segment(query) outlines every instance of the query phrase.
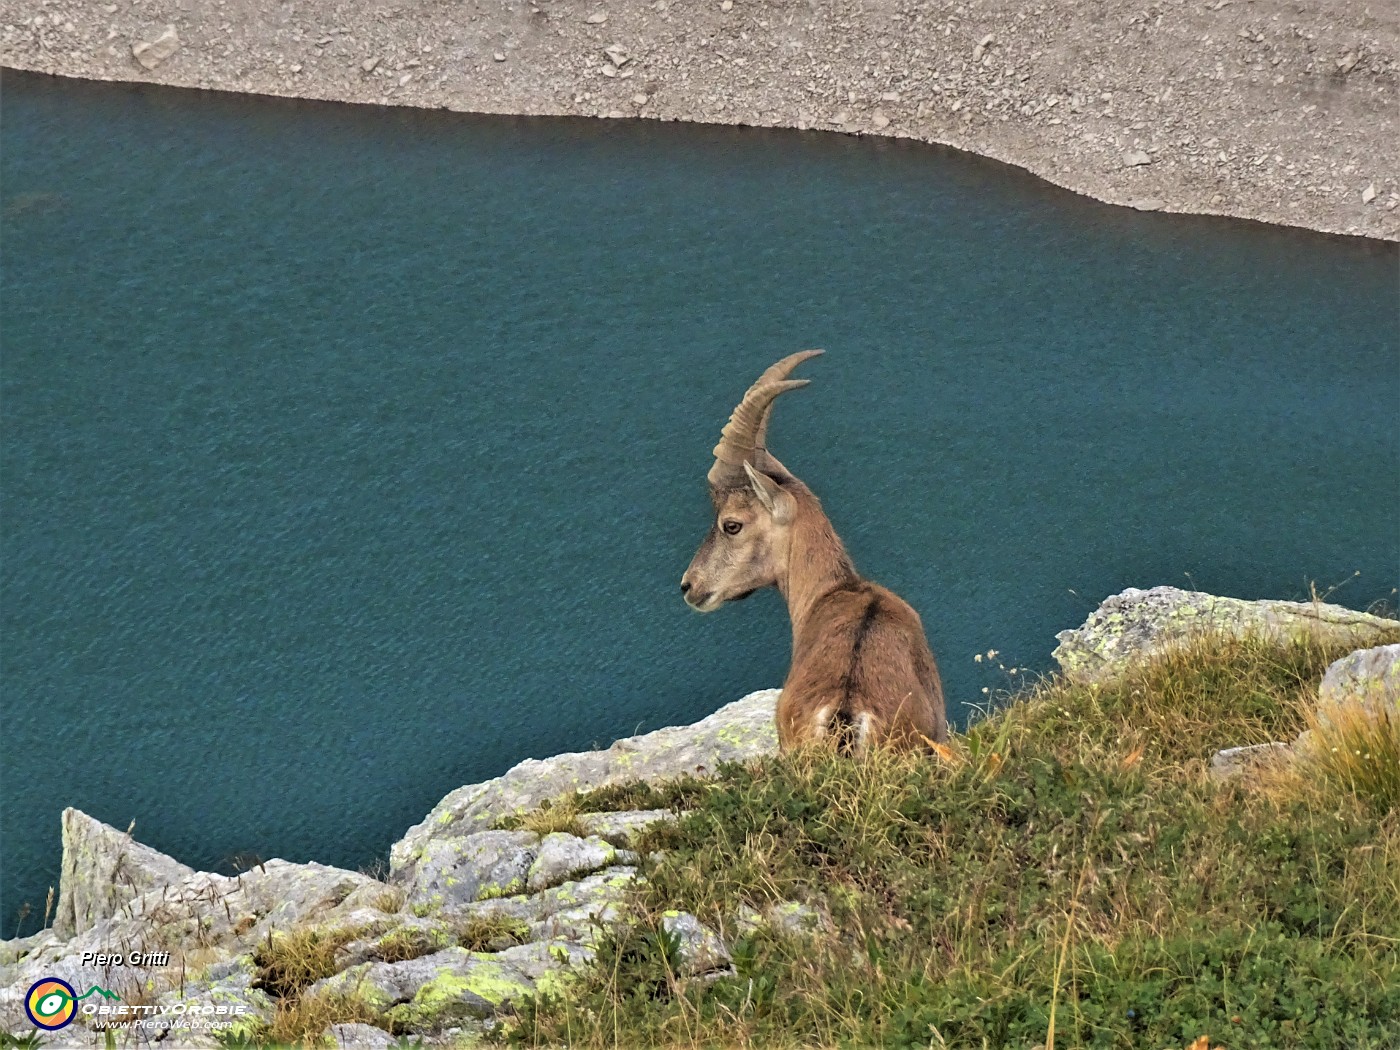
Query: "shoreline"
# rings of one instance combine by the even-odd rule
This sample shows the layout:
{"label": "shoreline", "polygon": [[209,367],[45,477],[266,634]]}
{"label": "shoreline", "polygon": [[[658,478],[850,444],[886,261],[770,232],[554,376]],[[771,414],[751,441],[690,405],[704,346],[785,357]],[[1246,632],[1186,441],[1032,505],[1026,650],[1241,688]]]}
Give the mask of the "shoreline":
{"label": "shoreline", "polygon": [[1161,1],[1144,11],[1125,0],[1111,0],[1085,13],[1066,0],[1030,7],[998,2],[928,6],[873,0],[858,13],[813,1],[799,10],[768,0],[613,2],[548,0],[377,9],[359,0],[307,8],[266,0],[142,0],[86,6],[70,0],[8,0],[0,6],[0,66],[90,80],[147,83],[323,101],[394,105],[496,115],[626,117],[906,138],[985,156],[1101,202],[1144,210],[1235,217],[1327,233],[1400,241],[1400,13],[1348,0],[1328,0],[1304,16],[1272,0]]}

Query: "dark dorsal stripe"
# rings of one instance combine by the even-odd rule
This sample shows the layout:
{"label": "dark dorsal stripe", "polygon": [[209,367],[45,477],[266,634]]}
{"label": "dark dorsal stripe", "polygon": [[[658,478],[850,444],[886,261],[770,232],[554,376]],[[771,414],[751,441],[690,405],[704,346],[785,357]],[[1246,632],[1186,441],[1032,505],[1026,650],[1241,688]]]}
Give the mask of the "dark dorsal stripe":
{"label": "dark dorsal stripe", "polygon": [[850,662],[842,678],[842,700],[838,713],[848,724],[851,720],[850,703],[851,693],[855,686],[862,648],[878,612],[879,602],[878,596],[872,595],[854,632]]}

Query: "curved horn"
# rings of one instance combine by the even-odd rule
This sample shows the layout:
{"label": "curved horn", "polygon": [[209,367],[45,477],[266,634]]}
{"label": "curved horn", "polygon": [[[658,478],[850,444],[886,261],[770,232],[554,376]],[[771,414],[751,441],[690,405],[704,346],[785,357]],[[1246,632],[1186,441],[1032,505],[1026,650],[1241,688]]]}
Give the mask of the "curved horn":
{"label": "curved horn", "polygon": [[708,474],[709,483],[717,488],[744,482],[743,462],[752,460],[766,436],[766,428],[773,401],[782,393],[807,385],[809,380],[792,380],[786,378],[799,363],[820,354],[821,350],[809,350],[790,355],[769,368],[748,390],[723,429],[720,441],[713,450],[716,462]]}

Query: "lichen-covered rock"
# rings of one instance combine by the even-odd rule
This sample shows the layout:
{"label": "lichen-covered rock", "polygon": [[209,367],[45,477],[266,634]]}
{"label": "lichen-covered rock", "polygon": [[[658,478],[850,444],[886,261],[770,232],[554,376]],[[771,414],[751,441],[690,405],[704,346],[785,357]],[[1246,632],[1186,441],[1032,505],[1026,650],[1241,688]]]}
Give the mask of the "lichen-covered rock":
{"label": "lichen-covered rock", "polygon": [[391,850],[391,870],[400,878],[420,863],[430,843],[443,838],[457,838],[485,829],[503,817],[535,809],[543,802],[566,794],[633,779],[653,780],[713,772],[724,762],[748,760],[777,750],[774,710],[779,689],[758,691],[730,704],[693,725],[667,728],[618,741],[608,750],[563,754],[544,760],[526,760],[494,780],[457,789],[445,797],[424,821],[410,830]]}
{"label": "lichen-covered rock", "polygon": [[534,983],[523,971],[493,954],[471,952],[457,946],[430,955],[395,963],[365,963],[313,984],[306,994],[348,995],[361,1001],[396,1030],[432,1033],[467,1020],[489,1018],[534,989]]}
{"label": "lichen-covered rock", "polygon": [[1400,639],[1400,622],[1320,602],[1248,601],[1163,586],[1145,590],[1130,588],[1105,600],[1080,628],[1060,632],[1054,656],[1069,679],[1084,683],[1109,681],[1133,663],[1161,653],[1206,631],[1240,637],[1254,635],[1282,638],[1309,636],[1322,641],[1358,645],[1373,645]]}
{"label": "lichen-covered rock", "polygon": [[663,929],[677,939],[679,953],[682,963],[682,976],[693,977],[716,977],[732,974],[734,970],[731,956],[723,942],[716,933],[704,925],[691,913],[677,911],[665,911],[662,917]]}
{"label": "lichen-covered rock", "polygon": [[1325,721],[1329,706],[1343,704],[1358,704],[1370,713],[1387,711],[1393,721],[1400,721],[1400,644],[1391,644],[1354,652],[1332,663],[1325,672],[1319,690],[1319,717]]}
{"label": "lichen-covered rock", "polygon": [[679,814],[673,811],[656,809],[588,813],[578,816],[578,822],[582,829],[592,836],[597,836],[619,848],[635,846],[641,834],[657,824],[677,821]]}
{"label": "lichen-covered rock", "polygon": [[508,917],[528,925],[530,941],[562,940],[588,947],[594,946],[601,931],[616,920],[628,890],[638,879],[634,867],[618,866],[603,870],[580,880],[568,882],[531,896],[520,896],[480,902],[465,909],[465,914],[486,917]]}
{"label": "lichen-covered rock", "polygon": [[540,841],[537,855],[529,870],[526,881],[526,892],[534,893],[614,864],[617,859],[617,849],[599,837],[580,838],[566,833],[550,833]]}
{"label": "lichen-covered rock", "polygon": [[176,987],[157,998],[157,1005],[185,1010],[192,1015],[209,1004],[225,1012],[214,1016],[232,1023],[225,1033],[234,1038],[250,1034],[260,1022],[270,1021],[275,1010],[274,1004],[266,992],[252,986],[259,976],[250,955],[244,954],[213,965],[197,979],[187,980],[182,988]]}
{"label": "lichen-covered rock", "polygon": [[395,878],[405,886],[410,906],[451,908],[481,899],[513,895],[523,891],[539,844],[539,836],[531,832],[492,830],[460,837],[437,839],[426,843],[415,865]]}
{"label": "lichen-covered rock", "polygon": [[496,957],[501,961],[514,966],[534,982],[537,990],[542,992],[558,990],[562,983],[562,976],[566,971],[580,967],[593,960],[595,953],[591,947],[564,940],[549,939],[516,946],[497,953]]}
{"label": "lichen-covered rock", "polygon": [[70,806],[62,814],[62,861],[59,899],[53,925],[54,933],[64,940],[85,932],[112,915],[124,904],[151,890],[175,883],[193,874],[193,869],[133,839],[129,833],[119,831]]}

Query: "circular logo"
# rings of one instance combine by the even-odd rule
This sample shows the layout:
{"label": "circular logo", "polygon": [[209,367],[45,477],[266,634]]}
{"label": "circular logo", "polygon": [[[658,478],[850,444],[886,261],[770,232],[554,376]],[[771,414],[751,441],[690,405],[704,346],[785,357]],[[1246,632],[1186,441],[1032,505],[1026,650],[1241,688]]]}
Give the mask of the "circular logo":
{"label": "circular logo", "polygon": [[64,1027],[71,1023],[76,1011],[76,994],[71,985],[61,979],[45,978],[35,983],[28,991],[25,1002],[26,1013],[33,1024],[42,1029],[53,1031]]}

